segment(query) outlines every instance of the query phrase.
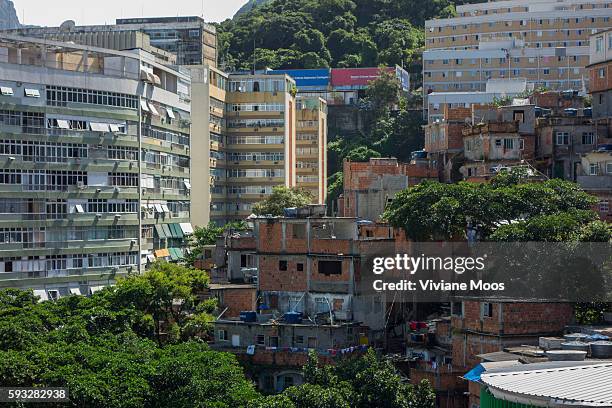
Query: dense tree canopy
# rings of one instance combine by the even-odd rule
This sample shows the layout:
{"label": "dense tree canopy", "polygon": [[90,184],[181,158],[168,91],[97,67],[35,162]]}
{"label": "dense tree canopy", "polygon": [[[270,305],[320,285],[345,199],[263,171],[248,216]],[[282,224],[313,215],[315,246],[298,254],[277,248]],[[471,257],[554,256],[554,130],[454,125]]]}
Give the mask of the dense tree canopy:
{"label": "dense tree canopy", "polygon": [[258,395],[252,383],[247,380],[233,355],[212,351],[199,337],[206,332],[214,305],[195,296],[207,285],[208,278],[203,272],[161,262],[144,274],[119,280],[114,288],[108,288],[89,297],[79,296],[64,297],[56,301],[41,302],[31,293],[8,288],[0,291],[0,384],[16,386],[60,386],[69,388],[71,403],[66,406],[92,407],[240,407]]}
{"label": "dense tree canopy", "polygon": [[263,200],[253,206],[253,213],[257,215],[265,215],[282,216],[284,208],[301,207],[312,203],[313,197],[309,191],[295,188],[289,188],[282,186],[277,186],[273,188],[272,193]]}
{"label": "dense tree canopy", "polygon": [[427,182],[410,188],[399,193],[387,209],[384,216],[393,226],[404,228],[408,236],[417,241],[465,239],[468,225],[477,230],[482,240],[495,241],[548,241],[552,242],[575,241],[608,242],[612,235],[612,231],[609,225],[598,220],[598,216],[591,208],[597,201],[595,197],[584,192],[574,183],[557,179],[548,180],[544,182],[523,182],[512,175],[501,174],[490,185],[464,182],[456,184],[443,184],[436,182]]}
{"label": "dense tree canopy", "polygon": [[413,407],[424,408],[435,408],[435,393],[429,384],[425,381],[416,386],[405,383],[390,362],[377,357],[374,351],[370,349],[365,355],[358,357],[350,357],[339,361],[337,365],[332,366],[328,365],[324,366],[319,365],[315,354],[311,352],[308,362],[304,368],[304,376],[305,384],[298,387],[291,387],[287,389],[280,395],[263,398],[251,404],[250,408],[278,407],[278,408],[405,408]]}

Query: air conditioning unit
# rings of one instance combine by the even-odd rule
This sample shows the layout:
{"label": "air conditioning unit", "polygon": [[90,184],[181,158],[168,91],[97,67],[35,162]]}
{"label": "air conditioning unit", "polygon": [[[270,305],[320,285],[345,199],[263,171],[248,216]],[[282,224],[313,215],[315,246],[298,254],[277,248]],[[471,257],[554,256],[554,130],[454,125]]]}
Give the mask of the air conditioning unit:
{"label": "air conditioning unit", "polygon": [[83,188],[84,190],[87,186],[81,181],[77,182],[77,188],[82,190]]}

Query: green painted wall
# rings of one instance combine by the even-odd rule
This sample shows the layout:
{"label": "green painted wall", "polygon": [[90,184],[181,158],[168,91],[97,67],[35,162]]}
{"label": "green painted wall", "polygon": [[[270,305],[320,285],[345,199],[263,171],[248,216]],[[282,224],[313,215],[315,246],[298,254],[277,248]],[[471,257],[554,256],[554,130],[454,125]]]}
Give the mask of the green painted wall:
{"label": "green painted wall", "polygon": [[480,408],[537,408],[536,406],[516,403],[495,398],[485,387],[482,386],[480,396]]}

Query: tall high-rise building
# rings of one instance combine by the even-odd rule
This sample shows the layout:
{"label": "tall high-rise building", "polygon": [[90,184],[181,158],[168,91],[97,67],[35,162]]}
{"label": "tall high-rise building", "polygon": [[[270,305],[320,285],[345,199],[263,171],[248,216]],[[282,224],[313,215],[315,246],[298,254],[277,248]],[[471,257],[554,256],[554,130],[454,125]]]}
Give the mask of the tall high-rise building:
{"label": "tall high-rise building", "polygon": [[470,92],[485,91],[487,80],[503,78],[524,78],[536,87],[543,87],[555,90],[585,90],[588,79],[584,69],[589,60],[588,37],[594,32],[611,27],[612,3],[608,0],[533,0],[503,0],[457,6],[457,17],[425,21],[426,49],[423,55],[423,79],[425,92]]}
{"label": "tall high-rise building", "polygon": [[155,258],[178,259],[183,255],[184,236],[192,232],[190,221],[190,77],[188,72],[165,65],[153,55],[142,50],[120,51],[0,33],[0,287],[32,288],[44,299],[71,294],[92,292],[126,274],[138,271]]}
{"label": "tall high-rise building", "polygon": [[[290,187],[296,186],[296,136],[297,108],[294,94],[295,83],[288,75],[244,74],[226,74],[212,67],[194,67],[192,71],[193,83],[193,152],[197,155],[194,165],[193,222],[197,225],[204,225],[210,220],[220,225],[233,220],[243,220],[252,213],[252,206],[271,193],[273,187],[279,185]],[[208,203],[209,209],[203,208]]]}
{"label": "tall high-rise building", "polygon": [[121,50],[140,48],[150,52],[158,53],[171,59],[179,65],[204,65],[217,66],[217,40],[215,27],[205,22],[201,17],[193,16],[178,16],[173,17],[117,19],[115,25],[103,25],[77,26],[71,21],[67,21],[59,27],[26,27],[6,31],[11,33],[34,37],[53,39],[60,41],[72,41],[81,44]]}
{"label": "tall high-rise building", "polygon": [[315,203],[324,204],[327,196],[327,179],[326,175],[327,153],[327,104],[324,99],[317,97],[297,97],[296,155],[296,187],[306,189],[313,195]]}

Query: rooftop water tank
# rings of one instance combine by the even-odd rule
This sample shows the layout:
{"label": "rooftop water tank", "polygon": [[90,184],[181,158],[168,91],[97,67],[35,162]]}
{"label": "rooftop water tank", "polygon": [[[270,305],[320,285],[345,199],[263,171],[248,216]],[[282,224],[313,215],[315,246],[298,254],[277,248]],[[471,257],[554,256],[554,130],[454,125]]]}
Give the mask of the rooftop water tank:
{"label": "rooftop water tank", "polygon": [[256,322],[257,320],[257,313],[254,311],[241,311],[240,314],[240,320],[244,322]]}
{"label": "rooftop water tank", "polygon": [[590,343],[591,351],[591,356],[594,358],[601,358],[603,359],[612,358],[612,341],[598,341]]}
{"label": "rooftop water tank", "polygon": [[570,350],[548,350],[546,354],[550,361],[583,361],[586,357],[587,353],[586,351]]}
{"label": "rooftop water tank", "polygon": [[302,322],[302,314],[298,312],[288,312],[284,314],[284,319],[286,323],[293,324],[298,324]]}
{"label": "rooftop water tank", "polygon": [[577,341],[586,341],[588,337],[588,335],[587,334],[579,333],[571,333],[573,334],[568,334],[564,335],[564,337],[568,342]]}
{"label": "rooftop water tank", "polygon": [[588,352],[589,350],[589,344],[584,342],[578,341],[569,341],[571,342],[562,343],[561,346],[562,350],[575,350]]}

